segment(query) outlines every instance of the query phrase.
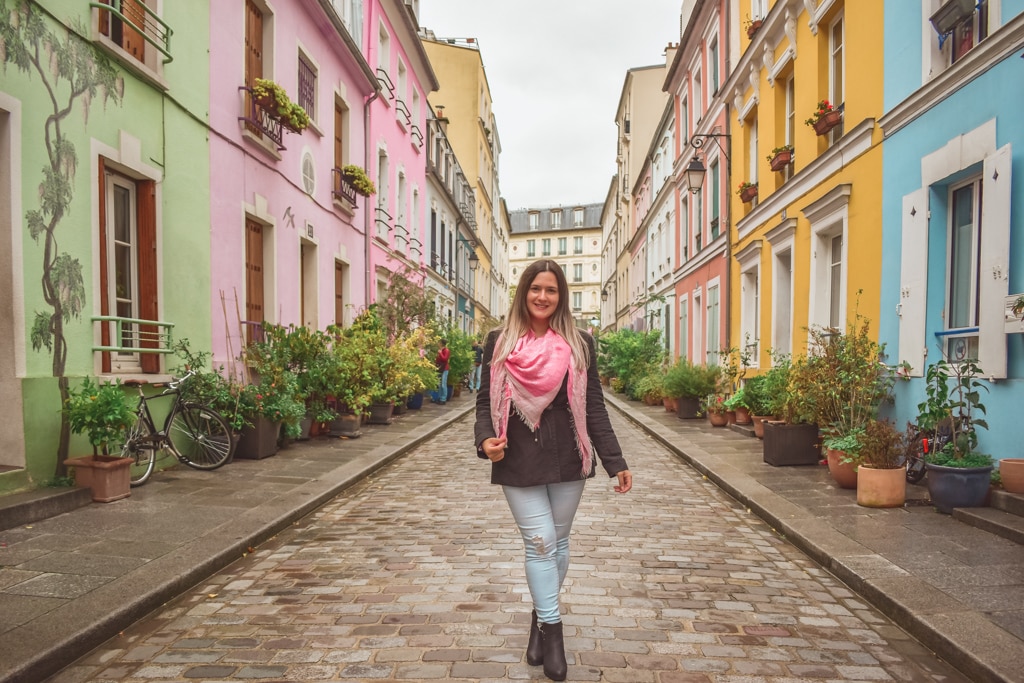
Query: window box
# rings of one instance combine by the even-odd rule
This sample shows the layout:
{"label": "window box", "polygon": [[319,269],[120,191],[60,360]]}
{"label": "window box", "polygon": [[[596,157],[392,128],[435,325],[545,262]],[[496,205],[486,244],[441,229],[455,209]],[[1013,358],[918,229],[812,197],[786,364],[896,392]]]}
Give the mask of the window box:
{"label": "window box", "polygon": [[741,184],[738,193],[742,202],[747,203],[751,202],[758,194],[758,188],[757,184],[745,182]]}
{"label": "window box", "polygon": [[767,157],[772,171],[781,171],[787,166],[792,163],[793,155],[794,151],[792,145],[786,145],[772,150],[772,154]]}
{"label": "window box", "polygon": [[764,22],[760,19],[756,19],[749,22],[746,27],[746,31],[748,38],[753,38]]}

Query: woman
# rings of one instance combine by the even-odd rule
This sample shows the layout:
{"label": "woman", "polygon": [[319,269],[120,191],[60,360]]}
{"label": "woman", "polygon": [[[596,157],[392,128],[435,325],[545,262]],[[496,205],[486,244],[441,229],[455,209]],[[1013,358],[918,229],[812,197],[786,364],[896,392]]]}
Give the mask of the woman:
{"label": "woman", "polygon": [[596,366],[596,351],[593,339],[577,330],[570,311],[568,286],[562,268],[552,260],[540,260],[523,270],[505,326],[489,334],[483,356],[482,382],[477,397],[475,437],[479,457],[492,461],[491,484],[500,484],[525,543],[527,581],[534,605],[527,657],[529,665],[543,664],[545,674],[553,680],[564,681],[567,671],[559,604],[559,593],[569,565],[569,533],[587,478],[594,476],[593,457],[596,452],[609,476],[618,478],[614,491],[626,494],[633,482],[608,418]]}

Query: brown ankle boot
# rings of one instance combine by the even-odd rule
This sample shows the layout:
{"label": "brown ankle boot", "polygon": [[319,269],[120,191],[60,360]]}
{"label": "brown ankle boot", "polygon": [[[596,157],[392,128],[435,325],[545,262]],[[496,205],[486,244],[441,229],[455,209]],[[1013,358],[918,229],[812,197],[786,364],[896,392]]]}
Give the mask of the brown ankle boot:
{"label": "brown ankle boot", "polygon": [[567,675],[567,664],[564,650],[563,631],[563,624],[559,622],[549,624],[542,622],[538,624],[541,638],[543,653],[543,669],[546,676],[555,681],[564,681]]}
{"label": "brown ankle boot", "polygon": [[535,609],[531,614],[531,626],[528,644],[526,652],[527,663],[531,666],[537,666],[543,664],[543,648]]}

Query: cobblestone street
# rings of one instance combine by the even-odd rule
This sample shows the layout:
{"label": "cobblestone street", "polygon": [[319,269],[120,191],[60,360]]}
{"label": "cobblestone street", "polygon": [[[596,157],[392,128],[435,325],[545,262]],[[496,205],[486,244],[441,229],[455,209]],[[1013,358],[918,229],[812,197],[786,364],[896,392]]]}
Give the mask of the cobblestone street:
{"label": "cobblestone street", "polygon": [[[488,484],[488,466],[471,452],[472,419],[466,418],[130,629],[51,679],[52,683],[225,680],[322,681],[343,680],[546,680],[540,667],[527,666],[524,654],[530,618],[520,539],[499,488]],[[611,417],[636,479],[632,493],[617,496],[602,470],[588,485],[573,531],[573,560],[562,597],[570,680],[674,683],[814,679],[837,681],[961,681],[961,677],[765,525],[613,410]]]}

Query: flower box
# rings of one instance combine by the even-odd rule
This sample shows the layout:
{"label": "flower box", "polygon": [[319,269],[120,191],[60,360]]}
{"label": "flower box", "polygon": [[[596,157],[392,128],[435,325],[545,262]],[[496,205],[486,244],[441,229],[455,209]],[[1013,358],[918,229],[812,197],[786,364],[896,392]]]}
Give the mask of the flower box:
{"label": "flower box", "polygon": [[816,135],[820,136],[827,133],[841,122],[842,114],[839,110],[832,110],[821,115],[812,125]]}
{"label": "flower box", "polygon": [[64,465],[75,469],[75,481],[77,488],[91,488],[93,502],[112,502],[130,496],[130,468],[134,459],[122,457],[99,455],[92,455],[83,457],[66,459]]}
{"label": "flower box", "polygon": [[818,465],[822,453],[818,444],[818,426],[814,424],[791,424],[780,422],[771,421],[764,422],[763,461],[771,466]]}
{"label": "flower box", "polygon": [[760,19],[756,19],[751,21],[747,26],[746,31],[748,38],[752,38],[760,28],[764,22]]}
{"label": "flower box", "polygon": [[235,457],[243,459],[262,459],[274,455],[278,450],[278,439],[281,423],[272,421],[265,417],[255,417],[253,426],[245,426],[241,431],[240,438],[235,451]]}
{"label": "flower box", "polygon": [[742,189],[739,194],[742,202],[747,203],[752,201],[758,194],[758,185],[751,185]]}
{"label": "flower box", "polygon": [[792,162],[793,152],[792,150],[786,150],[776,153],[770,160],[770,167],[772,171],[781,171]]}

